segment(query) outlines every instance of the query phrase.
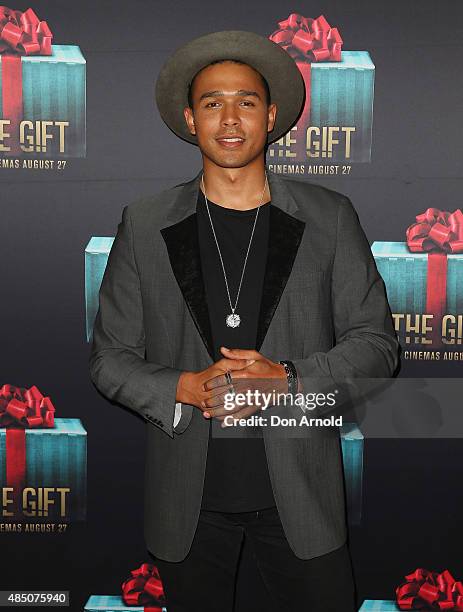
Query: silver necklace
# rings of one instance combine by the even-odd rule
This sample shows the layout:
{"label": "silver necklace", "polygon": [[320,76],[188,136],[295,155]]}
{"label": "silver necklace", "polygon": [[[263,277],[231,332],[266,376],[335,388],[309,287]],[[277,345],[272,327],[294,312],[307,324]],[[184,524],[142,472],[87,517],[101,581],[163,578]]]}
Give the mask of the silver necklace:
{"label": "silver necklace", "polygon": [[231,314],[226,315],[226,326],[234,328],[240,326],[241,319],[240,315],[235,312],[237,306],[246,265],[259,212],[267,185],[267,175],[265,171],[265,182],[259,205],[256,214],[244,262],[234,307],[232,304],[226,273],[222,256],[214,228],[209,208],[204,182],[204,174],[202,174],[201,180],[208,214],[221,263],[226,287],[231,311]]}

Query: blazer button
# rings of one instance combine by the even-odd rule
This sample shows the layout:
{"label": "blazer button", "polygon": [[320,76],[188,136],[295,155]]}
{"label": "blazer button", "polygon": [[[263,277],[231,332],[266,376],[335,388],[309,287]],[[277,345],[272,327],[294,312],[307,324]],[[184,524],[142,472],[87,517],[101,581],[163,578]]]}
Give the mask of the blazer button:
{"label": "blazer button", "polygon": [[162,422],[158,419],[154,419],[150,418],[147,414],[147,419],[151,422],[155,424],[161,426],[159,427],[163,427],[163,426]]}

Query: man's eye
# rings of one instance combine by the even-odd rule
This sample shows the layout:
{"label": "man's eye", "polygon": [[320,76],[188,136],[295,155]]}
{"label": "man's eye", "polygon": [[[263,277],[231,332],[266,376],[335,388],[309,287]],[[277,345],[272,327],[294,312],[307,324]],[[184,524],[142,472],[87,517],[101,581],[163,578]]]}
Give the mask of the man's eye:
{"label": "man's eye", "polygon": [[[243,102],[242,100],[242,104],[253,106],[254,106],[254,103],[251,101],[244,100]],[[206,108],[216,104],[220,104],[217,102],[210,102],[205,105]]]}

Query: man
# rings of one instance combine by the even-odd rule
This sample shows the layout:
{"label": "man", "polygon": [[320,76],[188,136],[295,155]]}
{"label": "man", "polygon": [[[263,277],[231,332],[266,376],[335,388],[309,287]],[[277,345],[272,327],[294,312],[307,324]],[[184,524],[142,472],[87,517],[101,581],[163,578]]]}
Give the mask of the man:
{"label": "man", "polygon": [[[338,389],[358,378],[392,377],[397,365],[398,346],[383,284],[353,206],[345,196],[319,186],[281,178],[265,168],[265,146],[284,135],[296,121],[304,99],[303,80],[292,58],[273,42],[250,32],[228,31],[201,36],[176,51],[160,72],[155,95],[162,119],[180,137],[199,146],[203,167],[195,179],[125,207],[102,283],[90,363],[92,380],[106,397],[138,412],[147,422],[145,537],[163,581],[169,612],[233,610],[234,580],[244,534],[250,539],[260,573],[275,603],[289,611],[351,612],[355,607],[351,565],[347,548],[342,465],[338,428],[312,428],[304,437],[274,436],[270,427],[250,427],[247,434],[228,438],[218,435],[230,421],[262,411],[258,401],[226,408],[227,392],[254,388],[291,392]],[[318,416],[329,412],[327,405],[314,411]]]}

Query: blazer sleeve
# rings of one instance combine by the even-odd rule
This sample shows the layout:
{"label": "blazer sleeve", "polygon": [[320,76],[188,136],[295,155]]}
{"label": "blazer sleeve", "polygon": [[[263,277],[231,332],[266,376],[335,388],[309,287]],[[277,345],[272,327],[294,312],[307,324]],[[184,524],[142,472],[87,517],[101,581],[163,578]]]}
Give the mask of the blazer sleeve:
{"label": "blazer sleeve", "polygon": [[[337,389],[336,407],[380,386],[382,381],[372,379],[392,377],[398,365],[399,345],[393,324],[384,283],[379,273],[366,236],[360,224],[358,216],[350,200],[344,196],[338,208],[336,239],[331,281],[331,309],[335,338],[335,346],[327,352],[315,352],[306,358],[293,360],[299,378],[302,384],[303,392],[330,391]],[[324,407],[319,406],[313,410],[311,416],[320,416],[331,410],[328,406]]]}
{"label": "blazer sleeve", "polygon": [[104,396],[133,410],[167,433],[170,437],[174,437],[174,420],[176,408],[176,394],[178,380],[182,371],[159,363],[148,362],[145,358],[145,337],[142,300],[139,277],[134,254],[132,227],[129,211],[127,205],[122,211],[122,220],[109,255],[99,294],[99,307],[93,329],[93,340],[89,361],[91,380]]}

